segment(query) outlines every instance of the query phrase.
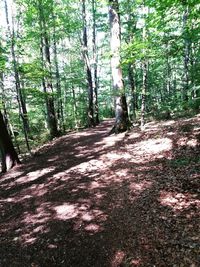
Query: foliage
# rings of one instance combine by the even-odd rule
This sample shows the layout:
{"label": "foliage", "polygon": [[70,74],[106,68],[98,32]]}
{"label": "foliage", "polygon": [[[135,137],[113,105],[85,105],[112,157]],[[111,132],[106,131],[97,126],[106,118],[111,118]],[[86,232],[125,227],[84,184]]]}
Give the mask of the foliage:
{"label": "foliage", "polygon": [[[49,96],[54,99],[57,119],[60,120],[58,110],[62,108],[64,117],[62,130],[70,129],[87,126],[88,92],[82,46],[82,14],[81,1],[60,0],[56,2],[52,0],[31,1],[27,0],[15,0],[14,5],[14,13],[11,15],[10,2],[7,3],[11,30],[11,35],[4,15],[0,31],[2,38],[0,45],[1,103],[1,109],[6,108],[11,126],[17,129],[20,133],[20,147],[23,142],[23,134],[22,117],[18,114],[20,109],[16,89],[14,63],[11,49],[13,44],[16,60],[16,64],[19,75],[22,96],[27,108],[27,115],[29,120],[31,131],[35,141],[31,141],[33,146],[41,135],[48,136],[47,115],[45,100]],[[174,116],[182,114],[199,112],[200,98],[200,56],[199,41],[200,37],[199,16],[200,6],[197,0],[189,1],[155,1],[149,0],[143,1],[121,0],[120,4],[121,30],[122,35],[121,56],[121,66],[123,70],[124,84],[129,105],[130,117],[134,114],[138,120],[140,113],[143,88],[143,62],[148,61],[147,90],[145,94],[146,100],[146,112],[148,117],[160,119],[170,116]],[[114,116],[114,95],[112,87],[110,64],[110,32],[107,13],[108,9],[108,1],[99,1],[95,0],[95,30],[97,41],[97,56],[99,113],[101,119]],[[92,72],[95,65],[94,60],[92,36],[93,28],[92,0],[87,0],[86,5],[86,15],[88,36],[88,49]],[[44,32],[47,37],[50,51],[51,65],[45,64],[41,54],[41,36]],[[48,79],[52,82],[53,92],[45,93],[43,89],[44,79]],[[130,79],[130,71],[132,72],[134,84],[134,93]],[[41,9],[45,26],[41,29]],[[143,34],[144,28],[146,26],[147,37],[144,41]],[[5,14],[3,3],[0,11]],[[133,111],[133,98],[136,104]]]}

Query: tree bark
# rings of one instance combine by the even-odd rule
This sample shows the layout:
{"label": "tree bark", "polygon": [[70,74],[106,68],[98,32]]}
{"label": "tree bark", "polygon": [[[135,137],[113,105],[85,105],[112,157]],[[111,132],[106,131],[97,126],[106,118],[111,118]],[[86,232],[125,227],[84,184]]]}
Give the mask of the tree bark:
{"label": "tree bark", "polygon": [[115,123],[111,131],[111,133],[117,133],[122,132],[127,130],[129,125],[128,115],[127,102],[126,103],[125,89],[123,83],[122,70],[120,64],[120,56],[121,34],[120,22],[119,9],[119,5],[118,0],[109,0],[109,14],[111,34],[111,38],[110,42],[111,48],[111,66],[113,83],[113,87],[115,95]]}
{"label": "tree bark", "polygon": [[88,106],[88,126],[90,127],[95,126],[94,115],[94,98],[93,87],[92,72],[89,58],[88,49],[88,43],[87,30],[86,11],[85,0],[82,0],[82,10],[83,28],[83,55],[86,67],[87,80],[88,86],[88,97],[89,101]]}
{"label": "tree bark", "polygon": [[15,47],[15,35],[14,28],[11,30],[9,19],[8,11],[7,2],[8,1],[4,0],[5,8],[6,22],[7,24],[8,32],[11,42],[11,51],[13,63],[14,72],[15,82],[16,91],[17,95],[17,99],[19,108],[19,114],[22,120],[23,125],[24,133],[26,144],[28,151],[32,150],[30,148],[29,142],[30,130],[28,116],[27,110],[24,98],[22,92],[18,68],[18,63],[16,58]]}
{"label": "tree bark", "polygon": [[17,154],[15,150],[11,139],[8,133],[5,122],[4,121],[2,113],[0,111],[0,146],[2,165],[2,172],[5,172],[12,168],[14,166],[20,163],[20,161]]}
{"label": "tree bark", "polygon": [[188,23],[189,9],[188,4],[185,8],[183,15],[183,30],[184,48],[184,70],[183,79],[182,96],[182,100],[184,101],[188,101],[189,82],[189,63],[190,45],[190,41],[188,37]]}
{"label": "tree bark", "polygon": [[96,1],[94,0],[92,0],[92,8],[93,26],[92,24],[93,36],[92,40],[93,46],[93,55],[94,73],[93,75],[94,79],[93,84],[94,82],[94,116],[95,124],[99,124],[99,114],[98,97],[98,77],[97,70],[98,72],[97,65],[97,49],[96,32]]}
{"label": "tree bark", "polygon": [[55,110],[54,100],[53,93],[52,74],[51,65],[51,59],[50,52],[49,37],[47,31],[46,23],[45,18],[43,12],[43,8],[44,8],[41,1],[40,0],[38,5],[39,13],[39,19],[41,38],[41,49],[40,47],[41,55],[42,65],[46,70],[48,72],[44,77],[42,82],[45,95],[46,108],[47,112],[47,121],[48,127],[50,134],[50,138],[53,139],[53,138],[58,136],[59,135],[57,125],[57,120]]}
{"label": "tree bark", "polygon": [[73,104],[73,108],[74,118],[75,124],[75,128],[78,129],[78,119],[77,108],[77,104],[75,92],[74,86],[72,84],[72,90]]}
{"label": "tree bark", "polygon": [[[148,84],[147,85],[148,81],[147,79],[148,73],[148,62],[146,58],[146,50],[144,47],[143,52],[143,60],[142,64],[143,72],[143,83],[142,87],[141,104],[141,129],[143,129],[145,124],[145,119],[146,101],[146,96]],[[145,45],[147,38],[146,22],[145,20],[144,24],[142,36],[144,45]],[[145,12],[145,2],[143,2],[143,11],[144,21],[146,17]]]}
{"label": "tree bark", "polygon": [[147,84],[147,63],[144,59],[143,66],[143,84],[142,88],[141,105],[141,126],[142,130],[145,124],[145,118],[146,104],[146,100]]}
{"label": "tree bark", "polygon": [[62,95],[61,84],[60,79],[60,75],[58,62],[57,49],[56,32],[55,14],[54,13],[52,14],[53,18],[53,49],[54,55],[55,73],[56,82],[57,100],[57,115],[59,127],[59,130],[64,131],[65,131],[64,120],[63,106]]}
{"label": "tree bark", "polygon": [[[136,110],[137,102],[136,98],[135,74],[135,64],[133,63],[128,63],[128,78],[130,87],[131,99],[130,116],[130,118],[133,122],[136,118]],[[132,10],[132,4],[130,0],[127,0],[127,7],[126,11],[128,15],[127,27],[127,33],[126,40],[127,44],[132,43],[133,43],[134,39],[134,34],[136,30],[136,28],[137,22],[136,17]]]}
{"label": "tree bark", "polygon": [[128,77],[130,85],[131,91],[131,119],[133,122],[136,118],[136,101],[135,86],[135,82],[133,68],[131,64],[129,62],[128,69]]}

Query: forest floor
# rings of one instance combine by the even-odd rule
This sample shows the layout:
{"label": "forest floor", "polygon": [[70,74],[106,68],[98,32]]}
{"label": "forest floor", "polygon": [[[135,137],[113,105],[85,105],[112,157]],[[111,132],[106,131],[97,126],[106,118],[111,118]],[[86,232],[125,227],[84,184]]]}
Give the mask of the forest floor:
{"label": "forest floor", "polygon": [[127,133],[109,136],[108,133],[111,128],[113,121],[109,120],[105,121],[95,128],[86,130],[82,132],[69,134],[52,141],[39,149],[34,156],[1,177],[0,182],[0,267],[51,267],[56,266],[71,267],[115,267],[119,266],[194,267],[200,266],[200,185],[199,179],[200,173],[200,115],[193,118],[148,123],[144,131],[140,131],[139,127],[135,127]]}

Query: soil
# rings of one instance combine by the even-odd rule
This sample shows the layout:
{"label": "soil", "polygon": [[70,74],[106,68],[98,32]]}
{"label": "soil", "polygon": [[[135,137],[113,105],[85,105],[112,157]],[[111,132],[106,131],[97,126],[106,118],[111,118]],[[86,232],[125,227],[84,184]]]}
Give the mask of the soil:
{"label": "soil", "polygon": [[193,118],[148,123],[142,132],[137,125],[128,132],[115,135],[108,135],[113,123],[111,120],[104,121],[97,127],[79,132],[66,135],[54,140],[40,148],[34,156],[1,177],[0,182],[0,267],[49,267],[53,266],[80,267],[126,267],[130,266],[187,267],[200,267],[200,184],[199,180],[200,168],[200,115]]}

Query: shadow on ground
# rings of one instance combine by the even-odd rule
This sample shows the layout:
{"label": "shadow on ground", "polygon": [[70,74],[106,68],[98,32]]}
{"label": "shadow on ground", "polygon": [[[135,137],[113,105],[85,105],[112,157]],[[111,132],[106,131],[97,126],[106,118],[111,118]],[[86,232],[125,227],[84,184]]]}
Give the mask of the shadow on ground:
{"label": "shadow on ground", "polygon": [[199,117],[193,119],[158,123],[149,123],[143,133],[137,127],[128,133],[115,136],[107,136],[113,121],[105,121],[98,127],[79,133],[74,133],[60,138],[46,145],[38,151],[34,157],[0,178],[0,267],[53,266],[91,267],[116,266],[199,266],[200,255],[199,178],[200,163],[199,156],[199,138],[200,134]]}

